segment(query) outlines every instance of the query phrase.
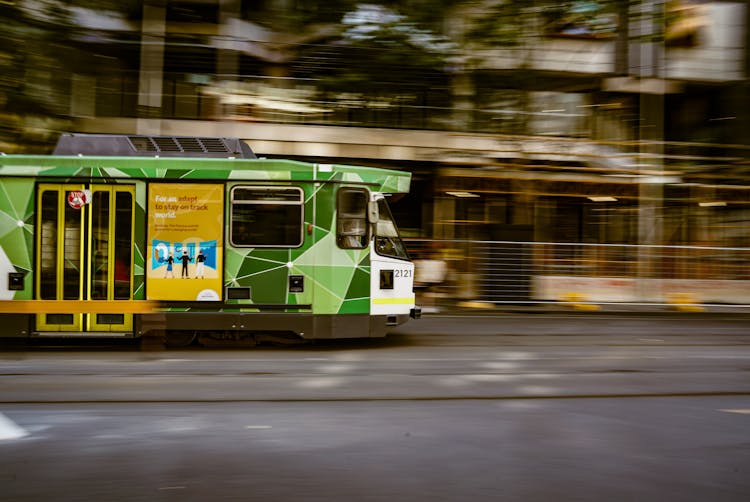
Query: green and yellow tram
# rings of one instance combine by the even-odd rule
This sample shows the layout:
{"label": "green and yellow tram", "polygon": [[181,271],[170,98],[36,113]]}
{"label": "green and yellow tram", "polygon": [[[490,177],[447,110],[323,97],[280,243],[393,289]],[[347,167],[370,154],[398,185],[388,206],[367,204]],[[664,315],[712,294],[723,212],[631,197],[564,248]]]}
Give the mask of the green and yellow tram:
{"label": "green and yellow tram", "polygon": [[257,158],[243,141],[227,138],[63,134],[52,156],[0,155],[0,337],[62,336],[141,336],[150,332],[166,333],[180,339],[248,341],[285,334],[300,338],[381,337],[387,329],[419,315],[413,291],[414,266],[408,256],[386,202],[389,195],[408,193],[411,174],[394,170]]}

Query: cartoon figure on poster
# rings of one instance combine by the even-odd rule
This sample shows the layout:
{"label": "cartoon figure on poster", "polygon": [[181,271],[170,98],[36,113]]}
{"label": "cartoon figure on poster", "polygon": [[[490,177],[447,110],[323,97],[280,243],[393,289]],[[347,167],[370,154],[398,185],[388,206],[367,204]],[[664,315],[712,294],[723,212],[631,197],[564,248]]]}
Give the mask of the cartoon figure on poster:
{"label": "cartoon figure on poster", "polygon": [[168,257],[166,260],[167,268],[165,274],[165,278],[168,276],[174,278],[173,269],[174,259],[173,257],[170,253]]}
{"label": "cartoon figure on poster", "polygon": [[198,254],[196,257],[196,273],[195,278],[204,278],[205,270],[205,265],[206,257],[203,253],[203,251],[199,249]]}
{"label": "cartoon figure on poster", "polygon": [[188,267],[189,263],[193,261],[192,257],[189,255],[187,250],[183,250],[180,259],[182,265],[181,274],[181,278],[190,278],[189,276]]}
{"label": "cartoon figure on poster", "polygon": [[[165,269],[163,278],[174,278],[174,263],[181,264],[181,278],[206,279],[208,269],[208,277],[216,277],[216,241],[206,241],[185,243],[181,242],[171,243],[159,240],[154,240],[152,246],[154,253],[152,261],[152,270]],[[195,264],[194,269],[190,264]],[[191,275],[191,270],[195,271]]]}

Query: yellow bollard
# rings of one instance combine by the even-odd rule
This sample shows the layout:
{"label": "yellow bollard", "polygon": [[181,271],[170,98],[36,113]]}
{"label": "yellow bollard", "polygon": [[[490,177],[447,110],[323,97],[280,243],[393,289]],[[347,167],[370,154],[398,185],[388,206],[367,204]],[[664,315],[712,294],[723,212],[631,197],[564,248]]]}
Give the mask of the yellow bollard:
{"label": "yellow bollard", "polygon": [[565,303],[570,305],[574,310],[594,311],[599,310],[601,306],[591,303],[587,303],[587,298],[583,293],[577,292],[566,292],[561,295],[560,300]]}
{"label": "yellow bollard", "polygon": [[667,295],[667,301],[671,307],[678,311],[695,312],[705,311],[705,309],[700,303],[697,297],[691,293],[680,292],[678,293],[672,293]]}
{"label": "yellow bollard", "polygon": [[481,309],[492,309],[495,307],[493,303],[484,301],[463,301],[458,303],[458,306],[462,308]]}

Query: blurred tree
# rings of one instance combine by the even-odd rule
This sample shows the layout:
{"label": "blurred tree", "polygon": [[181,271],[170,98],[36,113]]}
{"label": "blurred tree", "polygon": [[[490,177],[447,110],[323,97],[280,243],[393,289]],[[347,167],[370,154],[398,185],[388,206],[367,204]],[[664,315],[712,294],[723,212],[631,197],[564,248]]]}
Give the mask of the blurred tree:
{"label": "blurred tree", "polygon": [[0,21],[4,29],[0,32],[0,109],[3,124],[0,128],[1,149],[7,152],[19,150],[23,152],[45,150],[51,136],[57,136],[60,129],[67,126],[65,110],[67,90],[67,81],[58,77],[65,71],[65,44],[70,26],[70,19],[63,3],[53,0],[37,0],[0,4]]}
{"label": "blurred tree", "polygon": [[142,10],[143,0],[72,0],[65,3],[73,7],[95,11],[108,11],[123,14],[127,19],[134,20],[138,20],[142,18]]}
{"label": "blurred tree", "polygon": [[304,27],[310,24],[327,23],[339,23],[343,14],[354,8],[359,2],[355,0],[297,0],[293,2],[280,2],[273,0],[245,0],[241,2],[242,18],[275,30]]}
{"label": "blurred tree", "polygon": [[382,114],[393,113],[400,114],[398,123],[408,125],[412,123],[407,115],[418,105],[422,110],[429,106],[450,108],[450,83],[452,68],[459,53],[456,45],[439,33],[419,26],[415,20],[389,7],[375,4],[360,4],[342,16],[340,35],[323,44],[303,48],[296,69],[296,76],[316,79],[319,90],[326,95],[324,99],[348,103],[353,110],[367,108],[372,112]]}
{"label": "blurred tree", "polygon": [[138,46],[132,43],[128,48],[123,45],[124,38],[108,44],[99,42],[107,39],[108,34],[79,25],[82,19],[97,19],[104,22],[116,19],[139,20],[141,13],[142,0],[17,0],[13,2],[0,2],[0,21],[4,29],[0,33],[0,115],[3,124],[0,128],[0,149],[7,152],[16,150],[24,152],[45,151],[55,142],[60,132],[70,129],[71,92],[75,83],[71,78],[72,74],[112,73],[119,63],[113,64],[112,55],[121,60],[123,55],[129,55],[131,60],[137,62]]}
{"label": "blurred tree", "polygon": [[466,42],[482,46],[516,46],[520,44],[523,33],[524,24],[521,16],[523,12],[523,4],[519,2],[500,1],[478,10],[471,16],[469,26],[464,36]]}

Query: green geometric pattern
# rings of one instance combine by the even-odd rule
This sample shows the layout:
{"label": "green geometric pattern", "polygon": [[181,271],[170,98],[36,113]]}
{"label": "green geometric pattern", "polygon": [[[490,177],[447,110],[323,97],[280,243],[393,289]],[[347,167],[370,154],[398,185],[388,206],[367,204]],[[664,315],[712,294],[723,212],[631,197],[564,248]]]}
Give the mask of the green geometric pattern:
{"label": "green geometric pattern", "polygon": [[34,180],[28,179],[12,178],[3,181],[0,185],[0,268],[1,280],[5,281],[9,272],[25,272],[23,291],[8,292],[3,295],[1,299],[31,299],[33,279],[32,270],[34,257],[33,250],[34,217],[33,206]]}
{"label": "green geometric pattern", "polygon": [[[251,287],[253,302],[258,303],[269,303],[299,305],[313,305],[313,313],[369,313],[369,252],[365,250],[340,250],[335,242],[333,209],[337,185],[331,184],[315,187],[310,183],[305,183],[301,186],[305,192],[305,229],[315,221],[311,233],[306,232],[303,247],[290,249],[234,248],[227,246],[225,254],[225,269],[226,287]],[[287,288],[289,275],[303,275],[305,279],[304,293],[288,293]],[[313,205],[317,210],[313,216]],[[225,227],[225,235],[230,230]]]}
{"label": "green geometric pattern", "polygon": [[[134,298],[145,299],[146,225],[146,180],[227,181],[227,202],[230,188],[236,184],[294,184],[303,188],[305,197],[304,242],[303,247],[292,249],[234,248],[228,245],[229,225],[225,214],[224,278],[226,287],[251,287],[253,303],[313,305],[313,313],[369,313],[370,266],[368,250],[342,250],[335,243],[335,212],[336,190],[343,185],[367,186],[370,190],[389,193],[408,193],[411,173],[385,169],[338,165],[321,166],[295,161],[259,159],[212,159],[188,158],[17,156],[0,156],[0,265],[15,271],[33,272],[34,186],[36,181],[92,183],[136,183]],[[304,293],[288,293],[288,275],[304,275]],[[32,298],[33,273],[26,273],[25,289],[11,296],[15,298]]]}

